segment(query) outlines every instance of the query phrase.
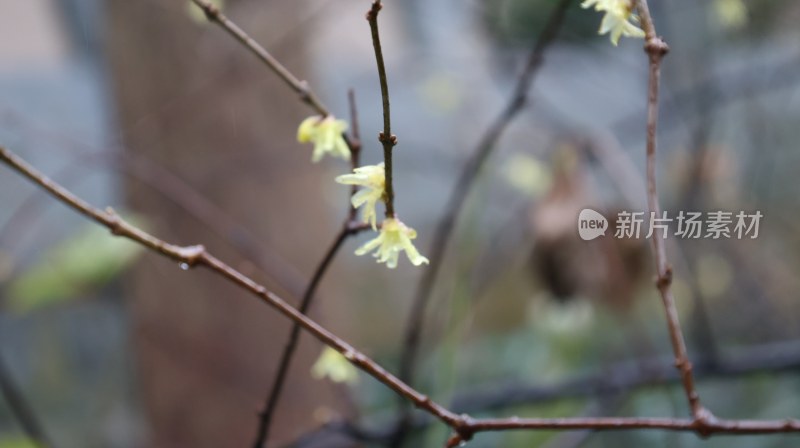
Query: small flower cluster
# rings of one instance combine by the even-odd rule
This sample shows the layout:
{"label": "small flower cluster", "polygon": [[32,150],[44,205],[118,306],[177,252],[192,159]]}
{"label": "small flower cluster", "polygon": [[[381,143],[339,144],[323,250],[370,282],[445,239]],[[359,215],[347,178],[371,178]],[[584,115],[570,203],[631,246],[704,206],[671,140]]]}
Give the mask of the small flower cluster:
{"label": "small flower cluster", "polygon": [[[379,235],[358,248],[355,253],[360,256],[375,250],[374,255],[379,263],[385,263],[387,267],[392,269],[397,266],[400,253],[404,251],[412,264],[416,266],[429,263],[428,259],[420,254],[411,241],[416,238],[416,231],[406,225],[394,216],[387,216],[381,225]],[[337,183],[361,187],[351,198],[352,206],[357,209],[362,206],[362,221],[369,224],[374,231],[378,231],[376,204],[385,199],[385,170],[384,163],[354,168],[353,173],[339,176],[335,179]],[[302,143],[309,142],[315,144],[311,160],[317,163],[326,153],[348,160],[351,156],[349,148],[343,134],[347,129],[347,123],[332,116],[323,117],[316,116],[305,119],[300,125],[298,131],[298,140]]]}
{"label": "small flower cluster", "polygon": [[633,0],[585,0],[581,5],[582,8],[588,8],[593,7],[597,11],[601,11],[605,13],[598,32],[600,35],[610,33],[610,39],[613,45],[617,46],[621,36],[640,38],[646,37],[644,31],[638,27],[639,17],[633,13]]}

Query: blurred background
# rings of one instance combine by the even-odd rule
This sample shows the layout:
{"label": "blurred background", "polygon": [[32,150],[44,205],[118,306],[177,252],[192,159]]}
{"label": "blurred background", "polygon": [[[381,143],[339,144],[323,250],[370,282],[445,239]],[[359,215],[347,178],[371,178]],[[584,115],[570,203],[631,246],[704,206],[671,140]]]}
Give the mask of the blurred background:
{"label": "blurred background", "polygon": [[[510,125],[476,179],[456,224],[427,309],[416,386],[437,400],[479,416],[687,416],[685,397],[675,378],[661,302],[651,282],[654,270],[647,241],[605,238],[583,243],[575,232],[577,212],[587,205],[613,218],[619,210],[645,211],[643,176],[647,67],[641,40],[622,39],[618,48],[596,32],[601,16],[574,3],[533,84],[528,106]],[[191,12],[184,0],[0,0],[0,142],[96,206],[110,205],[157,236],[177,244],[200,244],[294,303],[345,218],[349,190],[332,182],[350,166],[333,158],[310,164],[311,147],[295,142],[296,126],[311,113],[276,77],[221,30]],[[288,320],[205,270],[183,271],[170,261],[111,237],[3,167],[0,187],[0,448],[34,447],[9,404],[21,396],[54,447],[240,447],[249,445],[289,330]],[[659,184],[665,210],[762,212],[758,239],[671,239],[667,248],[675,270],[675,295],[705,405],[727,419],[800,417],[800,279],[800,208],[797,179],[800,108],[800,3],[790,0],[675,0],[651,4],[653,17],[672,50],[664,62],[659,143]],[[380,22],[392,98],[397,206],[404,222],[418,230],[417,248],[426,255],[459,171],[509,97],[528,52],[556,2],[549,0],[387,0]],[[226,0],[224,11],[302,79],[307,79],[336,116],[348,117],[347,89],[355,89],[367,165],[383,160],[376,136],[381,126],[380,92],[365,14],[368,0]],[[396,373],[406,317],[421,271],[403,260],[394,272],[352,252],[370,235],[348,240],[321,284],[311,316]],[[274,423],[270,446],[382,446],[328,431],[292,443],[327,422],[346,419],[377,431],[393,423],[397,401],[392,393],[364,374],[352,385],[313,378],[310,371],[323,346],[305,334]],[[795,447],[797,436],[724,437],[702,440],[693,435],[642,431],[595,433],[579,432],[480,433],[469,446]],[[419,425],[406,446],[441,446],[447,434],[439,425]]]}

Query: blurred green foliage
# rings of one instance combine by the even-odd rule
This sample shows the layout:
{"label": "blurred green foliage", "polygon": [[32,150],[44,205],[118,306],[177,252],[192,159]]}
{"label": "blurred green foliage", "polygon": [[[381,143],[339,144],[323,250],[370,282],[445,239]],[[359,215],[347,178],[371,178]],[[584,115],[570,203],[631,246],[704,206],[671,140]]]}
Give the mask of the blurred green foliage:
{"label": "blurred green foliage", "polygon": [[105,229],[92,224],[88,224],[65,241],[53,247],[41,256],[37,262],[15,278],[8,288],[9,293],[6,305],[10,310],[17,312],[29,312],[44,306],[56,304],[80,296],[84,291],[104,285],[132,263],[143,250],[140,246],[124,239],[111,237]]}
{"label": "blurred green foliage", "polygon": [[22,436],[12,436],[8,437],[0,437],[0,448],[40,448],[40,446],[32,440],[26,437]]}

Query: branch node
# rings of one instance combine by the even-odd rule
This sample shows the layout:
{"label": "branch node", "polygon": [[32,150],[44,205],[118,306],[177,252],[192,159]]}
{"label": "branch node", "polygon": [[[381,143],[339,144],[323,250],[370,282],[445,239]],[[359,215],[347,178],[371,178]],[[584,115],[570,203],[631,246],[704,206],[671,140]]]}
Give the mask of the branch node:
{"label": "branch node", "polygon": [[453,433],[446,443],[445,447],[456,447],[461,446],[472,439],[475,432],[474,427],[474,420],[467,414],[462,414],[449,424],[453,428]]}
{"label": "branch node", "polygon": [[702,438],[709,438],[715,431],[715,426],[717,426],[719,422],[712,412],[700,405],[694,412],[694,416],[693,425],[698,435]]}
{"label": "branch node", "polygon": [[219,17],[220,12],[219,8],[212,4],[203,0],[202,2],[194,2],[199,5],[203,11],[206,17],[210,21],[217,21]]}
{"label": "branch node", "polygon": [[124,234],[121,219],[114,209],[109,206],[105,210],[107,216],[109,227],[111,233],[116,236],[120,236]]}
{"label": "branch node", "polygon": [[645,52],[652,57],[660,59],[668,53],[670,49],[666,42],[659,36],[656,36],[647,40],[644,47]]}
{"label": "branch node", "polygon": [[473,425],[474,427],[474,419],[468,414],[464,413],[464,414],[459,415],[457,419],[453,422],[453,428],[467,440],[471,439],[474,432]]}
{"label": "branch node", "polygon": [[445,448],[455,448],[464,445],[466,441],[462,435],[458,432],[454,432],[448,439],[445,445]]}
{"label": "branch node", "polygon": [[688,359],[684,358],[679,358],[681,359],[676,359],[674,364],[676,368],[682,372],[686,371],[690,371],[692,369],[692,365],[690,361]]}
{"label": "branch node", "polygon": [[176,252],[189,267],[193,267],[199,264],[203,259],[206,250],[203,245],[195,245],[191,246],[177,247]]}
{"label": "branch node", "polygon": [[381,10],[383,6],[380,0],[375,0],[377,1],[374,1],[371,7],[367,12],[365,17],[367,21],[373,21],[377,19],[378,12]]}
{"label": "branch node", "polygon": [[378,140],[382,143],[388,143],[392,145],[392,146],[396,146],[398,144],[398,140],[396,134],[392,134],[387,138],[384,132],[379,132]]}
{"label": "branch node", "polygon": [[663,273],[659,273],[655,281],[655,283],[659,290],[664,290],[670,287],[672,283],[673,277],[673,272],[672,267],[668,265],[665,269]]}

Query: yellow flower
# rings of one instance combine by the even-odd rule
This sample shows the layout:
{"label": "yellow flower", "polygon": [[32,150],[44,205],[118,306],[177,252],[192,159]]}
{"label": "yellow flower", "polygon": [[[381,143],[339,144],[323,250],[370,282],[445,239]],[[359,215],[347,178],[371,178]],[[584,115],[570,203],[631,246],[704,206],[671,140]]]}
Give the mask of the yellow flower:
{"label": "yellow flower", "polygon": [[379,263],[386,263],[388,268],[392,269],[396,267],[398,262],[398,258],[401,251],[405,251],[407,256],[413,265],[418,266],[422,264],[428,264],[429,260],[420,254],[411,242],[417,235],[415,230],[408,227],[396,218],[388,218],[383,221],[379,236],[369,241],[356,250],[355,254],[361,256],[377,248],[377,250],[374,255]]}
{"label": "yellow flower", "polygon": [[344,383],[353,384],[358,381],[358,371],[344,356],[335,350],[326,346],[312,367],[311,372],[312,376],[316,379],[322,379],[326,377],[336,383]]}
{"label": "yellow flower", "polygon": [[300,125],[298,129],[297,139],[301,143],[314,142],[314,149],[312,155],[312,161],[317,162],[327,153],[345,160],[349,160],[351,156],[349,148],[343,136],[343,132],[347,130],[348,126],[345,121],[335,119],[335,117],[329,115],[325,117],[313,116],[305,119]]}
{"label": "yellow flower", "polygon": [[716,18],[725,29],[737,29],[742,27],[748,23],[748,12],[747,5],[741,0],[715,0],[713,4],[714,12]]}
{"label": "yellow flower", "polygon": [[535,196],[539,196],[548,190],[553,182],[551,169],[536,158],[522,153],[517,153],[511,157],[507,164],[506,173],[506,179],[511,186],[515,187],[521,192]]}
{"label": "yellow flower", "polygon": [[605,15],[601,23],[598,33],[603,34],[610,33],[610,39],[613,45],[617,46],[621,36],[643,38],[645,35],[644,31],[637,26],[639,19],[633,12],[633,0],[585,0],[580,6],[584,8],[589,8],[593,6],[596,11],[604,11]]}
{"label": "yellow flower", "polygon": [[376,230],[376,222],[377,216],[375,208],[376,204],[384,196],[385,180],[384,162],[377,165],[369,165],[353,169],[354,174],[349,174],[338,176],[335,180],[339,183],[349,185],[357,185],[362,187],[359,191],[355,193],[351,199],[352,207],[357,208],[364,204],[362,219],[364,223],[370,223],[373,229]]}

